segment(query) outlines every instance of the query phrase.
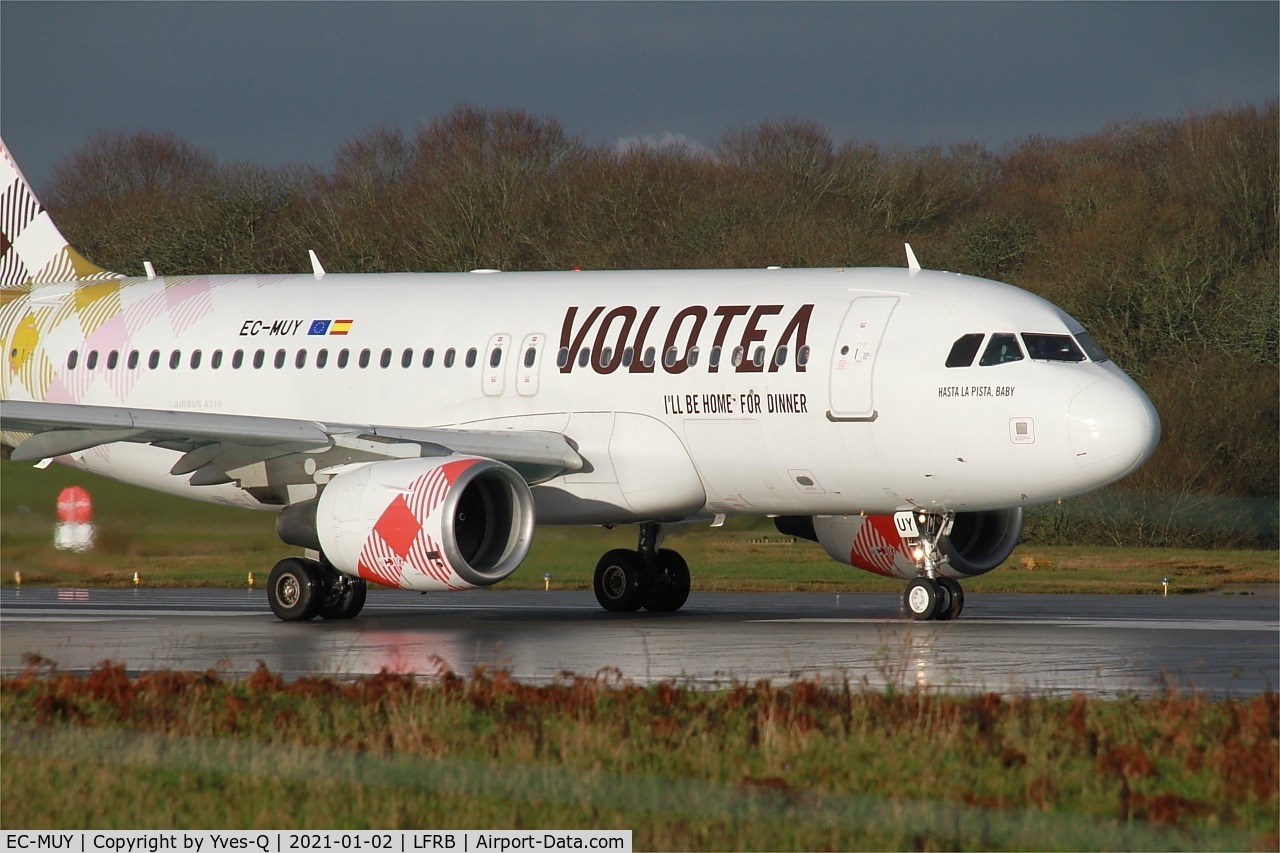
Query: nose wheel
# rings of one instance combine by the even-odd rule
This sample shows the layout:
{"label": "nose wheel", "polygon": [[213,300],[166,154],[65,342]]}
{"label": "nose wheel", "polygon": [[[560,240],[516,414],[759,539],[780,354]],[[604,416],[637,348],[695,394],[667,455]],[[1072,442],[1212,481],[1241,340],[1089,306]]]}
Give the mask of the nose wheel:
{"label": "nose wheel", "polygon": [[947,577],[931,578],[926,576],[918,578],[910,583],[903,594],[903,609],[918,621],[934,620],[946,621],[958,618],[964,606],[964,596],[963,589],[957,581]]}

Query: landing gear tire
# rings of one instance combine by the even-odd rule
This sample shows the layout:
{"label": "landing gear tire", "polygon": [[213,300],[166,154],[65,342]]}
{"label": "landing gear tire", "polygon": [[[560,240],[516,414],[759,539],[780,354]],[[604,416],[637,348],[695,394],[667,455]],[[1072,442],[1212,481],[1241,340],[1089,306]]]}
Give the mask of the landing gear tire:
{"label": "landing gear tire", "polygon": [[365,603],[367,592],[366,580],[339,574],[335,571],[329,580],[319,612],[321,618],[328,620],[353,618],[361,611]]}
{"label": "landing gear tire", "polygon": [[941,601],[940,589],[935,581],[925,576],[914,580],[908,585],[903,595],[903,603],[905,611],[916,621],[925,621],[933,618]]}
{"label": "landing gear tire", "polygon": [[687,563],[678,552],[668,549],[660,549],[656,555],[656,562],[650,573],[650,594],[643,607],[654,612],[673,612],[679,610],[686,602],[690,591],[691,581]]}
{"label": "landing gear tire", "polygon": [[964,592],[960,584],[955,579],[943,577],[936,580],[941,589],[948,593],[949,597],[948,607],[940,608],[935,612],[934,618],[940,620],[952,620],[959,617],[964,607]]}
{"label": "landing gear tire", "polygon": [[606,553],[597,564],[594,577],[594,589],[598,601],[604,609],[612,611],[636,611],[645,603],[647,593],[643,563],[638,552],[622,549],[615,549]]}
{"label": "landing gear tire", "polygon": [[319,612],[323,602],[324,590],[319,564],[309,560],[295,557],[281,560],[274,566],[268,581],[268,596],[270,607],[277,617],[284,621],[305,621],[313,619]]}

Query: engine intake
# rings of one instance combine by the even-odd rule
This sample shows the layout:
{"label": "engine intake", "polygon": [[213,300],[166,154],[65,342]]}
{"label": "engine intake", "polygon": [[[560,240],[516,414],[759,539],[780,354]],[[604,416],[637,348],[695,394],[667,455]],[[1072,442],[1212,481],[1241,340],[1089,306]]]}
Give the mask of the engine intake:
{"label": "engine intake", "polygon": [[528,486],[520,475],[504,463],[479,457],[452,456],[376,462],[334,477],[316,500],[286,508],[277,519],[277,530],[283,541],[320,550],[337,569],[382,584],[417,590],[460,589],[492,585],[508,577],[525,558],[532,540],[535,506]]}

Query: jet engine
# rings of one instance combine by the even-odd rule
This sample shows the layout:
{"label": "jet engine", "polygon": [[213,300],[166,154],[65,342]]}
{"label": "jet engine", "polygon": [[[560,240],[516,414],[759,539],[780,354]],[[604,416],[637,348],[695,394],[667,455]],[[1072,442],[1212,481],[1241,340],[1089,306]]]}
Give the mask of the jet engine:
{"label": "jet engine", "polygon": [[[818,542],[831,557],[839,562],[882,575],[912,579],[919,573],[908,541],[899,536],[892,515],[870,515],[866,516],[793,516],[776,518],[775,523],[780,532]],[[950,532],[938,540],[938,546],[945,558],[939,569],[941,575],[958,579],[980,575],[995,568],[1008,557],[1018,542],[1023,522],[1023,509],[1010,509],[956,513]]]}
{"label": "jet engine", "polygon": [[285,508],[277,518],[277,531],[284,542],[321,551],[328,562],[343,572],[381,584],[416,590],[465,589],[492,585],[508,577],[528,554],[534,528],[534,503],[527,483],[515,470],[500,462],[480,457],[450,456],[380,461],[338,474],[326,485],[317,499]]}

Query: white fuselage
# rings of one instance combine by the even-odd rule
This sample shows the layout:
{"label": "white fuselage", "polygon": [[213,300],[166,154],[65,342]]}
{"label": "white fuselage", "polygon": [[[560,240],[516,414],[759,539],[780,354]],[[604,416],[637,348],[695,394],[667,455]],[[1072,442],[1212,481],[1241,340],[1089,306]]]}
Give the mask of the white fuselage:
{"label": "white fuselage", "polygon": [[[964,335],[1021,334],[1076,335],[1082,328],[1051,303],[1009,285],[954,274],[892,269],[778,270],[198,277],[39,286],[0,309],[8,360],[2,398],[414,427],[539,430],[567,435],[587,465],[534,487],[538,523],[605,523],[740,514],[806,515],[889,512],[908,507],[961,511],[1023,506],[1082,493],[1122,478],[1151,455],[1160,423],[1143,392],[1110,361],[1049,361],[1029,358],[986,366],[946,367],[953,344]],[[256,500],[233,486],[192,486],[168,472],[179,451],[118,442],[61,459],[112,477],[195,498],[258,506]]]}

